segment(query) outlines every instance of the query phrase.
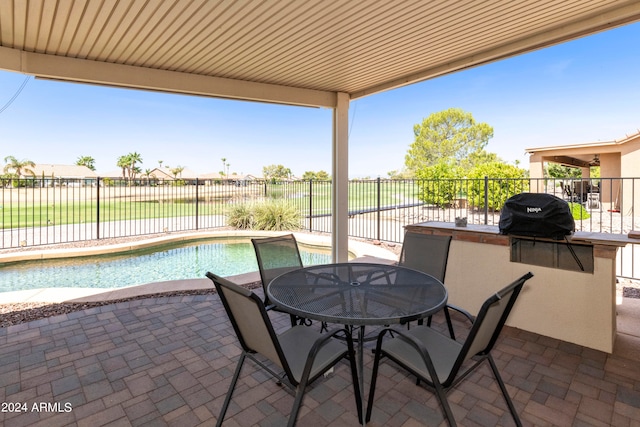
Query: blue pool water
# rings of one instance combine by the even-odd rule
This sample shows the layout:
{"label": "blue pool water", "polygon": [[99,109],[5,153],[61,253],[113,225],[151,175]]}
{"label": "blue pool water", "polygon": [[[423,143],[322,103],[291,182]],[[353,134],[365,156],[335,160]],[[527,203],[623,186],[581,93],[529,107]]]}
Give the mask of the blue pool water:
{"label": "blue pool water", "polygon": [[[204,278],[206,272],[210,271],[222,276],[240,274],[259,270],[251,242],[223,242],[195,243],[167,246],[119,255],[106,255],[53,260],[28,261],[0,266],[0,292],[44,288],[67,287],[90,288],[117,288],[160,281],[197,278]],[[304,266],[331,262],[330,252],[310,252],[301,247],[301,255]]]}

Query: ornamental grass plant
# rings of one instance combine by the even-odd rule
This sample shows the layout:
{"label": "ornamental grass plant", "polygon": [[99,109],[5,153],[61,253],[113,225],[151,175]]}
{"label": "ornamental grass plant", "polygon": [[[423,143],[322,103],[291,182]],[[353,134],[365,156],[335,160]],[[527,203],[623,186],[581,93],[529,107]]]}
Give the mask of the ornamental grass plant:
{"label": "ornamental grass plant", "polygon": [[301,228],[301,215],[298,209],[293,205],[281,199],[271,199],[257,203],[246,203],[235,205],[228,210],[227,215],[227,224],[235,228],[244,229],[275,231],[297,230]]}

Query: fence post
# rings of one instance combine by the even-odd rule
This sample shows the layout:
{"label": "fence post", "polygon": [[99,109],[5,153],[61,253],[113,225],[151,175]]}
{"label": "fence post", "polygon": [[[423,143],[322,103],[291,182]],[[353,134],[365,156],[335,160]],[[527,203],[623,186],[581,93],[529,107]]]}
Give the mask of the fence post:
{"label": "fence post", "polygon": [[199,181],[197,177],[196,176],[195,184],[196,182],[195,195],[195,229],[198,230],[199,228]]}
{"label": "fence post", "polygon": [[489,184],[489,180],[488,176],[485,176],[484,179],[484,224],[487,225],[488,223],[488,198],[489,200],[488,194]]}
{"label": "fence post", "polygon": [[100,239],[100,186],[101,178],[97,176],[96,183],[96,194],[97,198],[96,205],[96,233],[97,239]]}
{"label": "fence post", "polygon": [[376,227],[377,225],[376,234],[376,238],[377,240],[381,240],[381,180],[379,176],[377,179],[377,210]]}
{"label": "fence post", "polygon": [[312,200],[313,196],[313,181],[310,177],[309,182],[309,229],[309,233],[313,231],[312,223],[313,213],[312,215],[313,204]]}

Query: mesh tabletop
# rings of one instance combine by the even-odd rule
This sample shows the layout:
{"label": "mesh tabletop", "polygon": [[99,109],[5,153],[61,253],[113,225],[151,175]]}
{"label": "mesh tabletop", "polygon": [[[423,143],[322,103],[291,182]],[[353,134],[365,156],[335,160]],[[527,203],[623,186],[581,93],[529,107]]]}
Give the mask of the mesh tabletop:
{"label": "mesh tabletop", "polygon": [[267,291],[271,302],[284,311],[306,318],[335,323],[355,325],[380,325],[407,322],[428,316],[443,308],[447,301],[447,293],[442,283],[432,276],[408,268],[391,265],[364,263],[339,263],[308,267],[288,272],[277,277],[269,284]]}

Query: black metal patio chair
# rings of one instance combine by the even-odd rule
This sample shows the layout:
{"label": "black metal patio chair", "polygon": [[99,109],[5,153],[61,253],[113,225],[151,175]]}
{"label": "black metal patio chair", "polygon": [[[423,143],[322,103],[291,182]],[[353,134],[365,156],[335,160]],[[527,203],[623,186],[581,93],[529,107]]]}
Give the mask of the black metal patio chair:
{"label": "black metal patio chair", "polygon": [[[264,295],[264,304],[268,310],[282,311],[272,305],[267,294],[267,288],[269,284],[273,279],[281,274],[297,269],[302,268],[303,266],[297,242],[293,234],[263,238],[257,238],[251,239],[256,254]],[[299,323],[309,325],[312,323],[309,319],[301,319],[292,314],[289,314],[292,327]]]}
{"label": "black metal patio chair", "polygon": [[[425,325],[402,331],[396,329],[386,328],[379,333],[377,341],[366,418],[366,422],[370,421],[379,366],[382,356],[387,357],[420,379],[435,392],[449,425],[455,426],[456,422],[446,397],[447,392],[459,384],[484,361],[488,362],[516,424],[521,427],[521,422],[491,354],[493,348],[509,314],[524,284],[533,274],[527,273],[501,290],[492,295],[485,301],[473,323],[466,340],[462,343],[452,339]],[[388,331],[393,331],[394,338],[383,340]]]}
{"label": "black metal patio chair", "polygon": [[[344,358],[349,359],[358,415],[362,410],[361,396],[358,381],[352,337],[342,328],[323,334],[311,328],[297,325],[278,335],[275,332],[262,300],[254,293],[208,271],[206,275],[214,284],[242,348],[242,351],[216,425],[221,426],[228,408],[245,359],[249,358],[260,367],[277,379],[279,383],[286,385],[295,392],[294,403],[289,417],[288,426],[295,425],[306,387],[326,372]],[[338,334],[342,335],[340,340],[335,338]]]}
{"label": "black metal patio chair", "polygon": [[[406,232],[404,238],[398,265],[414,269],[428,274],[434,277],[444,284],[448,261],[449,250],[452,237],[440,235],[426,234],[411,232]],[[449,311],[449,308],[460,311],[458,307],[449,304],[443,309],[451,338],[455,339],[455,335]],[[431,326],[432,316],[427,317],[427,325]],[[417,323],[422,324],[422,319]]]}

